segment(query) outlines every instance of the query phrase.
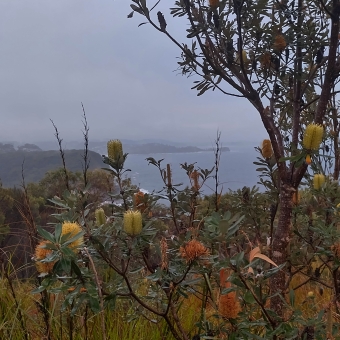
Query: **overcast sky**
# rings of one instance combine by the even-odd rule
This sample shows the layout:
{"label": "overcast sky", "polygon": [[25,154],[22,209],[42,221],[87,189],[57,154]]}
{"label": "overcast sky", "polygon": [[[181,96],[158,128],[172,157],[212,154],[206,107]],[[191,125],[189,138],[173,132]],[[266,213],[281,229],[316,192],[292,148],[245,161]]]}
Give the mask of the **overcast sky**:
{"label": "overcast sky", "polygon": [[[50,119],[58,126],[62,139],[72,141],[82,138],[82,114],[81,101],[84,104],[90,129],[90,139],[99,140],[118,138],[136,139],[159,138],[195,144],[212,143],[219,128],[224,142],[239,141],[254,141],[259,143],[266,135],[257,112],[243,99],[228,97],[216,92],[209,92],[197,98],[195,90],[191,90],[193,78],[188,79],[178,74],[176,57],[180,54],[177,48],[162,34],[153,29],[150,25],[137,26],[144,19],[136,13],[132,19],[127,19],[127,14],[131,12],[130,0],[0,0],[0,141],[35,142],[52,139],[54,131]],[[170,32],[179,38],[185,29],[185,19],[171,18],[166,5],[172,6],[174,1],[162,0],[159,9],[165,14]]]}

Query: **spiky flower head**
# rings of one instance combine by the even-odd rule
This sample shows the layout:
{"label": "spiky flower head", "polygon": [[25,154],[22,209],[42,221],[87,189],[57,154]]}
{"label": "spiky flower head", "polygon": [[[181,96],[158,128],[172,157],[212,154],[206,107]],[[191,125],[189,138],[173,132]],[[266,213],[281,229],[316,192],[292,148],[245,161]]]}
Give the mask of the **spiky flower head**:
{"label": "spiky flower head", "polygon": [[[77,235],[78,233],[82,232],[82,229],[78,223],[76,223],[66,222],[62,224],[62,230],[61,234],[62,236],[68,234],[69,234],[68,239],[70,239]],[[77,252],[77,248],[78,248],[82,245],[84,241],[83,236],[80,236],[79,238],[69,244],[68,247]]]}
{"label": "spiky flower head", "polygon": [[222,317],[229,319],[233,319],[237,318],[238,314],[241,310],[241,307],[236,295],[236,291],[233,291],[227,294],[221,295],[220,294],[219,301],[219,312]]}
{"label": "spiky flower head", "polygon": [[262,156],[267,159],[271,158],[273,154],[273,151],[271,141],[268,139],[264,139],[262,143],[261,150]]}
{"label": "spiky flower head", "polygon": [[103,208],[99,208],[95,210],[95,214],[96,224],[98,226],[100,226],[106,223],[106,219],[104,210]]}
{"label": "spiky flower head", "polygon": [[268,52],[266,52],[262,55],[261,55],[260,59],[261,67],[264,68],[269,68],[271,64],[271,56],[270,52],[266,51]]}
{"label": "spiky flower head", "polygon": [[138,192],[134,194],[135,204],[136,209],[137,209],[143,213],[146,210],[147,206],[145,199],[145,195],[144,192],[140,191],[138,191]]}
{"label": "spiky flower head", "polygon": [[195,170],[190,174],[190,178],[192,179],[192,185],[193,183],[192,188],[196,191],[198,191],[200,188],[199,180],[200,176],[198,171],[196,170]]}
{"label": "spiky flower head", "polygon": [[322,174],[315,174],[313,178],[313,186],[315,190],[319,190],[325,182],[325,176]]}
{"label": "spiky flower head", "polygon": [[179,250],[180,252],[181,257],[183,258],[189,263],[197,259],[202,256],[207,256],[211,253],[210,252],[202,243],[195,239],[193,239],[186,243],[187,244],[183,247],[181,246]]}
{"label": "spiky flower head", "polygon": [[219,0],[209,0],[209,5],[214,8],[217,8],[219,5]]}
{"label": "spiky flower head", "polygon": [[121,161],[123,158],[123,150],[121,141],[117,139],[113,140],[111,140],[107,142],[107,146],[108,156],[109,158],[116,162],[119,161]]}
{"label": "spiky flower head", "polygon": [[36,246],[35,253],[35,260],[36,260],[35,264],[38,272],[41,273],[51,273],[53,269],[53,267],[56,261],[50,262],[41,262],[41,260],[47,259],[45,258],[52,253],[52,250],[50,249],[45,248],[46,244],[50,243],[46,241],[42,241]]}
{"label": "spiky flower head", "polygon": [[323,137],[324,130],[322,125],[311,123],[306,128],[303,138],[303,142],[302,142],[305,149],[310,150],[314,150],[314,151],[318,150]]}
{"label": "spiky flower head", "polygon": [[278,51],[281,52],[286,48],[287,44],[285,39],[283,35],[282,34],[278,34],[277,36],[276,34],[274,41],[273,48]]}
{"label": "spiky flower head", "polygon": [[131,236],[135,236],[140,234],[142,230],[142,216],[140,211],[134,211],[130,210],[124,213],[123,223],[124,229],[124,230],[127,234]]}

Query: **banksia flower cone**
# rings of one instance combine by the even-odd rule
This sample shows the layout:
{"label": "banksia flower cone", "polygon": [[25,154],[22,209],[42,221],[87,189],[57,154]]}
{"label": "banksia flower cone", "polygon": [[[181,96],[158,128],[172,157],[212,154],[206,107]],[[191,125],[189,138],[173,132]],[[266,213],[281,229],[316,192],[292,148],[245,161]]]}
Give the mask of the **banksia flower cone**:
{"label": "banksia flower cone", "polygon": [[108,157],[116,162],[123,159],[123,153],[122,144],[120,140],[116,139],[114,140],[112,140],[108,141],[107,145]]}
{"label": "banksia flower cone", "polygon": [[260,58],[261,67],[264,68],[269,68],[271,64],[271,56],[270,52],[265,52]]}
{"label": "banksia flower cone", "polygon": [[264,139],[262,143],[261,150],[262,156],[267,159],[271,158],[273,154],[273,151],[271,141],[268,139]]}
{"label": "banksia flower cone", "polygon": [[319,190],[325,182],[325,176],[322,174],[315,174],[313,180],[313,186],[315,190]]}
{"label": "banksia flower cone", "polygon": [[[222,295],[219,296],[219,304],[218,302],[219,311],[220,315],[225,318],[229,319],[233,319],[237,318],[238,314],[239,313],[241,309],[239,301],[237,299],[236,293],[237,292],[233,291],[232,292]],[[221,289],[231,287],[231,283],[227,280],[226,282],[228,274],[226,269],[221,269],[220,274],[220,279]]]}
{"label": "banksia flower cone", "polygon": [[99,226],[105,224],[106,222],[105,212],[104,212],[103,208],[98,208],[100,209],[96,209],[95,211],[96,225]]}
{"label": "banksia flower cone", "polygon": [[41,260],[44,260],[48,255],[52,253],[51,249],[42,248],[49,242],[45,241],[41,241],[37,246],[35,250],[35,254],[36,266],[38,272],[41,273],[48,273],[52,272],[53,267],[56,261],[52,262],[41,262]]}
{"label": "banksia flower cone", "polygon": [[314,150],[314,151],[318,150],[323,137],[324,130],[322,126],[317,124],[312,123],[314,124],[309,124],[306,128],[303,139],[303,145],[305,149],[310,150]]}
{"label": "banksia flower cone", "polygon": [[130,210],[124,213],[124,215],[123,222],[124,230],[127,234],[131,236],[135,236],[140,234],[142,230],[142,216],[140,211],[132,211]]}
{"label": "banksia flower cone", "polygon": [[180,252],[181,257],[185,259],[187,262],[191,262],[197,259],[202,256],[208,256],[210,253],[208,249],[200,242],[195,239],[193,239],[186,243],[187,244],[183,247],[181,246],[179,250]]}
{"label": "banksia flower cone", "polygon": [[295,191],[297,192],[294,192],[292,199],[292,201],[294,205],[298,205],[299,204],[301,199],[301,195],[299,191]]}
{"label": "banksia flower cone", "polygon": [[137,209],[143,213],[146,210],[147,206],[144,199],[145,194],[141,191],[138,192],[134,194],[135,201],[135,205],[136,209]]}
{"label": "banksia flower cone", "polygon": [[285,39],[283,35],[281,34],[277,34],[279,35],[276,35],[273,46],[273,48],[281,52],[286,48],[287,44]]}
{"label": "banksia flower cone", "polygon": [[[82,231],[82,229],[78,223],[74,223],[66,222],[62,224],[62,230],[61,234],[62,236],[68,234],[69,234],[69,239],[72,238]],[[78,248],[82,245],[84,241],[83,236],[80,236],[79,238],[68,245],[68,247],[72,248],[76,253],[77,249]]]}

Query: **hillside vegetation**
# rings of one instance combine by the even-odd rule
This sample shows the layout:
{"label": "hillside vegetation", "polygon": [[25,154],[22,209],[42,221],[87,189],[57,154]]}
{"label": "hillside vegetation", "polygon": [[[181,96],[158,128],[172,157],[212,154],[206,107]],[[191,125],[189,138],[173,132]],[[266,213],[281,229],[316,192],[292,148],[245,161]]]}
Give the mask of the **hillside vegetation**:
{"label": "hillside vegetation", "polygon": [[[37,182],[42,179],[47,172],[53,170],[60,168],[62,166],[62,162],[59,151],[49,150],[51,151],[35,151],[27,152],[18,150],[4,153],[0,153],[0,178],[4,187],[8,187],[19,186],[22,181],[22,167],[24,169],[25,182]],[[65,156],[68,170],[74,172],[82,170],[82,164],[83,150],[65,150]],[[90,169],[94,169],[103,167],[101,156],[97,153],[89,150],[90,165]]]}

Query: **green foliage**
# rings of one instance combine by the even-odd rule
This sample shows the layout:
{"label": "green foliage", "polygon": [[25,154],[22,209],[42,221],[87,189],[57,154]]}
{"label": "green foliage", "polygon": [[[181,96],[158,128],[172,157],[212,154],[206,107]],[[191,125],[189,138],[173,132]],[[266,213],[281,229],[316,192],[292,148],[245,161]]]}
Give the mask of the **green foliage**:
{"label": "green foliage", "polygon": [[[24,175],[26,183],[40,181],[48,171],[56,170],[62,166],[59,153],[58,151],[33,151],[29,152],[21,151],[14,151],[12,152],[0,153],[0,177],[4,186],[7,187],[19,186],[22,181],[22,165],[24,168]],[[74,172],[82,170],[82,150],[66,150],[65,154],[68,170]],[[89,151],[89,155],[91,160],[90,169],[100,168],[102,164],[100,155],[92,151]]]}

